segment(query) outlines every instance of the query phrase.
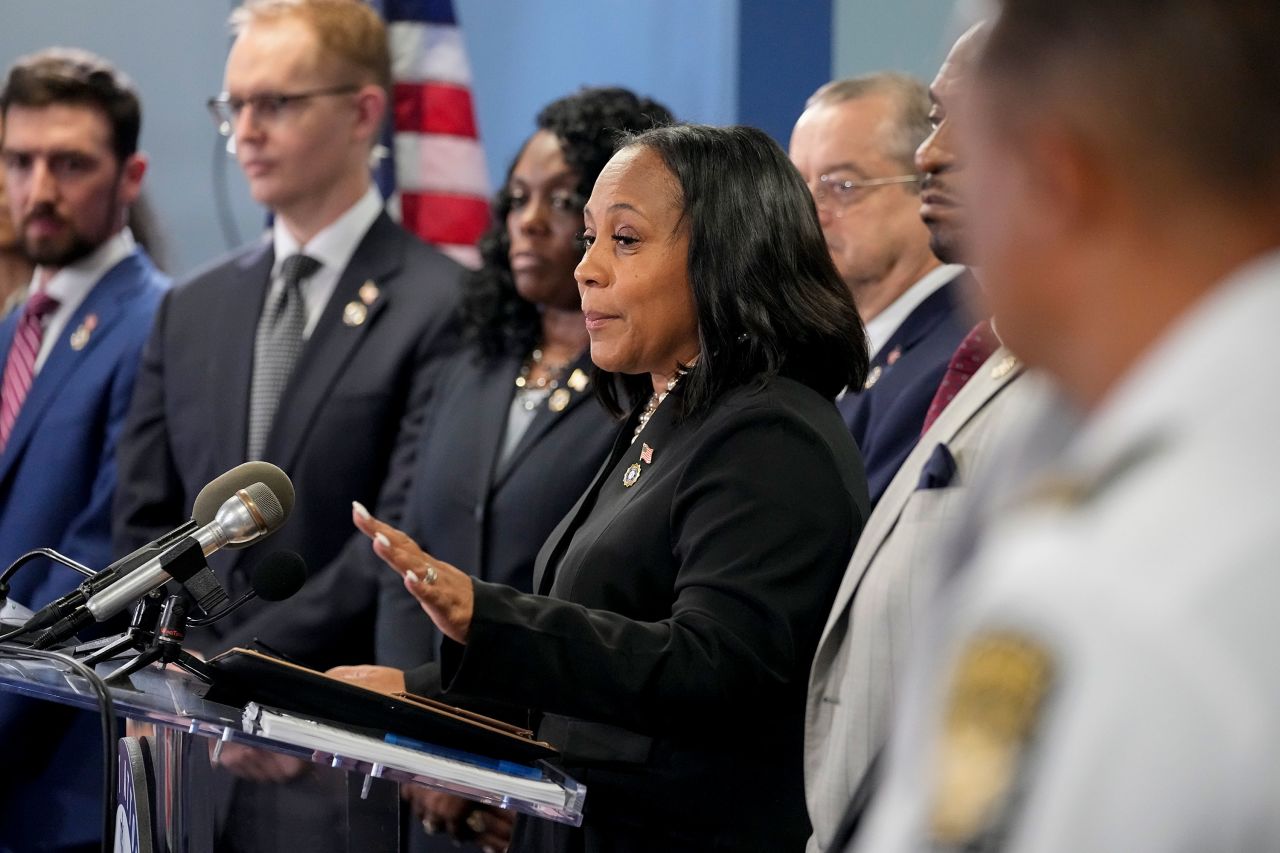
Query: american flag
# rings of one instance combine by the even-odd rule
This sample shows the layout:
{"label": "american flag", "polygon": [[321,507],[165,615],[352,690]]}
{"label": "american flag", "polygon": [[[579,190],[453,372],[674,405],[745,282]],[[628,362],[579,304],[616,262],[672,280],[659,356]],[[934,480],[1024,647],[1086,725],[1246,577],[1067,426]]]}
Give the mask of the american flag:
{"label": "american flag", "polygon": [[390,144],[394,157],[384,161],[377,178],[391,210],[408,230],[465,264],[478,267],[480,257],[474,245],[489,223],[488,185],[484,153],[478,137],[467,54],[451,0],[371,0],[387,22],[394,79],[393,134]]}

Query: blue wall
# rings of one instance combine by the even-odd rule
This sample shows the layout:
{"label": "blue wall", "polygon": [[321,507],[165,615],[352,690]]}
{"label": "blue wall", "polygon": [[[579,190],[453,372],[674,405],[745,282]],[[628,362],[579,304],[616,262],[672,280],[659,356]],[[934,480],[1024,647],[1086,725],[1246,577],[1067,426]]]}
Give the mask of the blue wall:
{"label": "blue wall", "polygon": [[[682,119],[712,123],[749,123],[765,128],[784,144],[805,97],[836,70],[842,74],[897,66],[930,77],[946,47],[953,0],[595,0],[592,4],[563,0],[453,0],[470,54],[479,123],[494,187],[532,127],[534,115],[544,103],[584,85],[622,84],[665,102]],[[153,157],[147,187],[168,239],[170,270],[182,274],[254,234],[263,224],[263,213],[249,197],[236,165],[222,153],[204,109],[204,99],[219,90],[228,42],[225,20],[233,0],[51,0],[11,1],[0,7],[0,66],[6,67],[20,55],[55,43],[85,47],[112,59],[136,79],[144,99],[143,146]]]}
{"label": "blue wall", "polygon": [[735,120],[737,101],[738,0],[596,0],[590,4],[565,0],[530,2],[496,2],[492,0],[453,0],[471,58],[479,124],[494,187],[502,180],[507,166],[533,128],[534,117],[541,106],[584,85],[622,85],[663,102],[682,120],[724,124]]}

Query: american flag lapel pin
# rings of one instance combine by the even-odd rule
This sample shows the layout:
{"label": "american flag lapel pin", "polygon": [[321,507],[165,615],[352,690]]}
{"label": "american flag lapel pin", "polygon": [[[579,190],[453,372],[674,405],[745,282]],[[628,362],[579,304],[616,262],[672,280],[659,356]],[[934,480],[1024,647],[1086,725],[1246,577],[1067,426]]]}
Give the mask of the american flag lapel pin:
{"label": "american flag lapel pin", "polygon": [[653,448],[646,443],[643,443],[640,455],[640,459],[647,464],[652,464],[653,454]]}

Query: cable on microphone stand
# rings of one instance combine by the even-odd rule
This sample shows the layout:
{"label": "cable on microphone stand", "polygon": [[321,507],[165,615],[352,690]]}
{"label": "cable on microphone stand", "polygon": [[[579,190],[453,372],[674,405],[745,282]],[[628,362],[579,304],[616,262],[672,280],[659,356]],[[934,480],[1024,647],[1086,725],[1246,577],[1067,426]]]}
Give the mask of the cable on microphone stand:
{"label": "cable on microphone stand", "polygon": [[102,725],[103,747],[103,784],[102,853],[111,853],[114,849],[114,822],[116,807],[116,794],[117,756],[115,739],[117,727],[117,718],[108,689],[103,680],[90,668],[66,654],[49,650],[41,650],[0,642],[0,652],[16,657],[48,661],[65,665],[85,679],[95,694],[98,702]]}

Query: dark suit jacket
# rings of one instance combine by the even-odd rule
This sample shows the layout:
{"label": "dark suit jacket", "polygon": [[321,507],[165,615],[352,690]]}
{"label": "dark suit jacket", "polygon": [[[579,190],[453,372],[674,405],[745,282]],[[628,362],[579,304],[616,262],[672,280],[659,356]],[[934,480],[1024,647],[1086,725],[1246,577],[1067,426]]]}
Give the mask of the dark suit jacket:
{"label": "dark suit jacket", "polygon": [[950,358],[973,324],[963,305],[963,274],[929,296],[912,312],[872,359],[872,375],[875,379],[868,389],[847,393],[837,404],[865,460],[869,493],[874,506],[918,440],[930,404],[939,386]]}
{"label": "dark suit jacket", "polygon": [[[571,394],[569,404],[558,414],[543,404],[506,465],[497,464],[521,359],[513,357],[481,359],[474,348],[466,348],[443,365],[421,435],[404,513],[392,520],[435,557],[485,580],[530,590],[534,559],[546,537],[586,488],[612,444],[616,424],[594,399],[591,387]],[[327,668],[347,652],[333,640],[363,629],[376,638],[374,661],[406,670],[434,659],[439,635],[414,598],[405,591],[398,576],[373,555],[363,536],[345,549],[334,568],[312,582],[286,606],[266,611],[223,636],[225,645],[246,645],[256,638],[315,668]],[[590,362],[584,357],[577,366],[586,371]]]}
{"label": "dark suit jacket", "polygon": [[[543,547],[535,570],[535,596],[479,581],[468,645],[444,644],[441,666],[448,695],[484,695],[539,711],[538,733],[562,750],[567,771],[589,789],[582,830],[528,821],[516,849],[659,850],[802,850],[808,833],[800,768],[803,705],[809,663],[826,613],[868,510],[860,457],[831,403],[790,379],[731,391],[706,418],[676,424],[670,397],[633,444],[629,442],[638,412],[624,425],[600,474]],[[629,487],[623,477],[634,464],[641,474]]]}
{"label": "dark suit jacket", "polygon": [[[0,460],[0,569],[34,547],[50,547],[92,568],[102,569],[112,561],[110,508],[116,482],[116,448],[154,312],[169,281],[140,250],[120,261],[95,284],[66,326],[33,383]],[[0,849],[91,842],[101,835],[101,734],[97,715],[72,711],[41,702],[0,694],[0,753],[10,769],[0,783]],[[18,572],[12,582],[11,598],[35,609],[75,587],[83,579],[69,569],[40,560]],[[0,326],[0,371],[8,354],[20,313],[16,310]],[[91,314],[98,319],[82,350],[71,347],[70,339]]]}
{"label": "dark suit jacket", "polygon": [[[248,568],[275,549],[298,550],[313,573],[330,564],[354,533],[349,514],[352,499],[394,516],[399,508],[379,503],[380,492],[392,498],[402,495],[439,355],[453,348],[459,267],[381,215],[359,244],[304,349],[283,395],[263,455],[291,476],[297,499],[286,525],[261,545],[214,554],[210,560],[232,599],[248,589]],[[208,481],[245,460],[254,337],[274,258],[270,242],[253,246],[199,274],[171,292],[162,305],[148,345],[120,453],[120,488],[116,505],[116,545],[122,554],[181,524],[188,517],[196,494]],[[203,632],[192,631],[188,643],[206,651],[220,647],[219,637],[271,605],[255,602]],[[342,312],[369,280],[379,290],[363,324],[347,326]],[[350,662],[368,661],[372,652],[369,631],[343,638]]]}

